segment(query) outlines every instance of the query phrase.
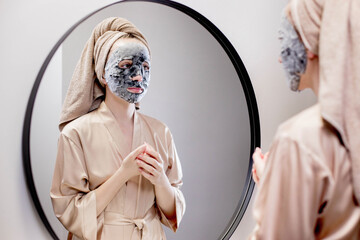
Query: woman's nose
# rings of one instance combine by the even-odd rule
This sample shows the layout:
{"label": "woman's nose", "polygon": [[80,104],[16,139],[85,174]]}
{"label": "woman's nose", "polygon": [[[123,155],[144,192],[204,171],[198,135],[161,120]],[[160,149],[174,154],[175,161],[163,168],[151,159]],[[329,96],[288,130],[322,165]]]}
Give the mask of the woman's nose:
{"label": "woman's nose", "polygon": [[141,75],[139,74],[134,77],[132,77],[133,82],[134,81],[138,81],[141,82],[143,79]]}

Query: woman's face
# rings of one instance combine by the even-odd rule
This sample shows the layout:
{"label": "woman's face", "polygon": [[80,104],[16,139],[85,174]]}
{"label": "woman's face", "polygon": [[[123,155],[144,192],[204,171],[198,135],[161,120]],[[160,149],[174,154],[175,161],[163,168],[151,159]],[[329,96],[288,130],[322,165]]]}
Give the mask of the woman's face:
{"label": "woman's face", "polygon": [[292,91],[296,91],[300,90],[299,88],[301,75],[305,73],[306,68],[307,64],[307,56],[306,49],[294,27],[293,26],[289,16],[289,8],[287,7],[284,11],[282,16],[281,21],[279,32],[279,37],[281,44],[281,50],[280,61],[282,64],[285,71],[286,77],[288,81],[289,86]]}
{"label": "woman's face", "polygon": [[104,78],[109,88],[112,93],[130,103],[138,103],[146,93],[150,82],[150,56],[147,47],[137,40],[127,39],[121,39],[114,44],[110,53],[109,58],[106,64]]}

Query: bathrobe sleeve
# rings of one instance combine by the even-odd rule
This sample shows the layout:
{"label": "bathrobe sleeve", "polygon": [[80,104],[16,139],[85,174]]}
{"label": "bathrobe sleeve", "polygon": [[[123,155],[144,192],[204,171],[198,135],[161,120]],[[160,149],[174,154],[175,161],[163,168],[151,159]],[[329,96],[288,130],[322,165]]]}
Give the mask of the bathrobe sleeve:
{"label": "bathrobe sleeve", "polygon": [[260,181],[256,199],[255,199],[253,212],[256,222],[256,227],[250,239],[266,239],[270,240],[287,239],[306,239],[310,240],[315,238],[315,234],[319,207],[326,194],[325,190],[328,182],[328,174],[317,157],[313,154],[300,142],[296,141],[285,135],[280,135],[275,140],[270,150],[267,163],[262,177]]}
{"label": "bathrobe sleeve", "polygon": [[176,148],[171,134],[169,130],[167,136],[168,144],[168,167],[166,170],[166,174],[172,187],[173,187],[175,194],[176,219],[168,219],[165,215],[160,208],[158,208],[160,213],[160,219],[162,223],[170,228],[174,232],[176,232],[178,228],[182,218],[185,212],[186,205],[185,203],[185,199],[181,190],[180,189],[183,183],[182,180],[183,175],[181,165],[176,149]]}
{"label": "bathrobe sleeve", "polygon": [[89,186],[89,181],[86,168],[86,164],[84,158],[83,151],[78,141],[70,139],[62,133],[59,138],[58,145],[58,150],[52,185],[50,194],[54,211],[56,216],[65,227],[69,231],[81,239],[88,239],[95,240],[97,231],[96,200],[96,196],[94,191],[90,191]]}

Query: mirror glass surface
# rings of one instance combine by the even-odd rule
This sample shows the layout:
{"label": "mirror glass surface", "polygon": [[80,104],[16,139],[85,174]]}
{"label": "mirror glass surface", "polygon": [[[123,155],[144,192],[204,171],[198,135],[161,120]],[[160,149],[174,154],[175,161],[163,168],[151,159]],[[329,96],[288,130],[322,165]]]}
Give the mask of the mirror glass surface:
{"label": "mirror glass surface", "polygon": [[101,10],[80,24],[66,39],[58,49],[49,64],[41,82],[36,98],[32,116],[30,142],[30,155],[35,186],[43,209],[52,227],[60,239],[66,239],[67,233],[53,213],[49,193],[57,151],[58,123],[62,102],[74,69],[83,48],[95,25],[107,17],[116,16],[123,17],[134,23],[142,32],[148,40],[152,56],[151,82],[148,93],[142,100],[140,112],[156,118],[167,124],[172,132],[183,169],[183,191],[186,201],[186,211],[176,235],[164,226],[168,239],[218,239],[233,219],[246,182],[249,164],[251,138],[249,114],[243,88],[235,69],[225,51],[213,36],[199,23],[184,13],[168,6],[150,2],[122,2]]}

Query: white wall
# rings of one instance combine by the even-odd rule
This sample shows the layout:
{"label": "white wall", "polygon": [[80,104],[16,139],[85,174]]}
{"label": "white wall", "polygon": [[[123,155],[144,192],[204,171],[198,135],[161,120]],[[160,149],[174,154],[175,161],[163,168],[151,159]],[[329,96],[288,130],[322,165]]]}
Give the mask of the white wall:
{"label": "white wall", "polygon": [[[0,67],[3,83],[0,96],[0,106],[3,111],[1,115],[0,136],[0,181],[2,185],[2,191],[0,203],[0,234],[2,239],[50,239],[33,206],[26,185],[22,167],[21,140],[24,115],[29,95],[36,76],[42,64],[52,47],[71,25],[87,14],[106,4],[114,2],[110,0],[83,0],[71,1],[37,0],[29,1],[13,0],[11,1],[0,1],[0,27],[1,31],[0,46]],[[179,0],[177,1],[191,7],[205,16],[215,24],[229,39],[238,51],[246,67],[252,81],[257,98],[261,121],[262,139],[262,145],[267,149],[279,123],[314,102],[314,97],[309,91],[301,94],[291,93],[287,88],[281,67],[277,62],[279,45],[277,39],[277,32],[280,13],[287,1],[283,0],[274,1],[258,0],[251,1],[209,0]],[[244,219],[240,224],[232,239],[245,239],[254,224],[251,215],[251,211],[247,211]]]}

